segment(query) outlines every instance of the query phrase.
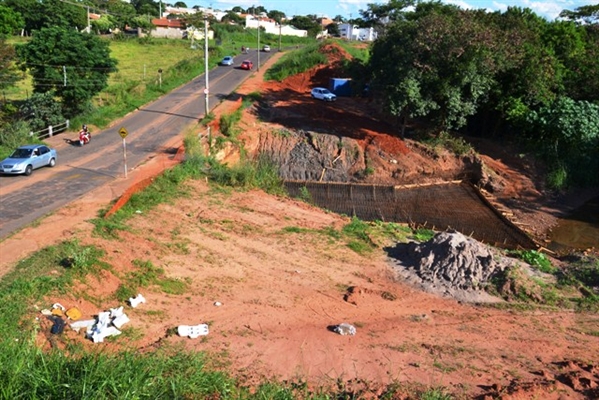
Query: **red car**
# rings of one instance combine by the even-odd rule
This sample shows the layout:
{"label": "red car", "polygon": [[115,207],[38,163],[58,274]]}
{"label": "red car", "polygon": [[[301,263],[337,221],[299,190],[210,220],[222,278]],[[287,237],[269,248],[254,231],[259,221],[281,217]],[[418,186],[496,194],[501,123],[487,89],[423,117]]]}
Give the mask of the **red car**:
{"label": "red car", "polygon": [[244,60],[241,64],[240,68],[243,69],[247,70],[251,70],[253,68],[253,64],[252,61],[248,60]]}

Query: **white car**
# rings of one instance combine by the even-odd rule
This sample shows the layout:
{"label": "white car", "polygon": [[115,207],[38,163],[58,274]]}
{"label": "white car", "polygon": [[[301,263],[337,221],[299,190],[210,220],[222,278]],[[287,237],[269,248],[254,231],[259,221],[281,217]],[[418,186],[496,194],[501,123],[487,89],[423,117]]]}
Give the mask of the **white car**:
{"label": "white car", "polygon": [[270,46],[268,45],[264,45],[262,50],[265,52],[270,52],[271,50]]}
{"label": "white car", "polygon": [[312,98],[314,98],[326,101],[335,101],[337,96],[333,93],[328,90],[328,89],[320,87],[316,87],[311,90],[311,94]]}

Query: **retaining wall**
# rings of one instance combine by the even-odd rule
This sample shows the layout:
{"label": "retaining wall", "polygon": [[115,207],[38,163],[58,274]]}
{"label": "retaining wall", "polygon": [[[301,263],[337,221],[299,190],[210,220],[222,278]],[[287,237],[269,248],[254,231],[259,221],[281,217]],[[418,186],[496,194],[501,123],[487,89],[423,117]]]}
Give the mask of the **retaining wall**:
{"label": "retaining wall", "polygon": [[285,186],[292,197],[302,197],[302,191],[308,190],[313,204],[337,213],[358,217],[363,220],[408,223],[437,230],[454,229],[478,240],[492,245],[509,249],[534,249],[539,247],[529,235],[506,218],[487,201],[475,186],[464,182],[457,181],[438,184],[399,186],[385,186],[341,183],[286,181]]}

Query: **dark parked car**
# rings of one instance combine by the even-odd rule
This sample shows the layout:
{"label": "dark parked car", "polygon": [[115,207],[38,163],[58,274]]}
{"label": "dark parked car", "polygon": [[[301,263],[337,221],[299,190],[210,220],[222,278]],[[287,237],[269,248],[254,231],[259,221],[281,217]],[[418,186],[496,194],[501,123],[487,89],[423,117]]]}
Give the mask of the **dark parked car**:
{"label": "dark parked car", "polygon": [[56,165],[57,155],[56,149],[52,149],[44,145],[26,145],[18,148],[7,158],[0,162],[0,173],[7,174],[21,174],[30,175],[34,169],[40,168],[46,166],[53,167]]}

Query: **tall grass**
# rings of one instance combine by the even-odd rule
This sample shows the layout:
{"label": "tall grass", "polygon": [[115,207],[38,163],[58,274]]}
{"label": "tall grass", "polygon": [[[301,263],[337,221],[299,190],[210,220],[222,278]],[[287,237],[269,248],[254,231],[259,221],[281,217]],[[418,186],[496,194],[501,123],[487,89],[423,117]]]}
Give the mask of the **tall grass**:
{"label": "tall grass", "polygon": [[267,70],[265,74],[265,79],[272,80],[281,81],[288,77],[305,71],[317,65],[324,64],[328,61],[327,57],[323,54],[319,52],[320,45],[317,43],[308,45],[296,51],[288,53],[281,58],[278,63]]}

